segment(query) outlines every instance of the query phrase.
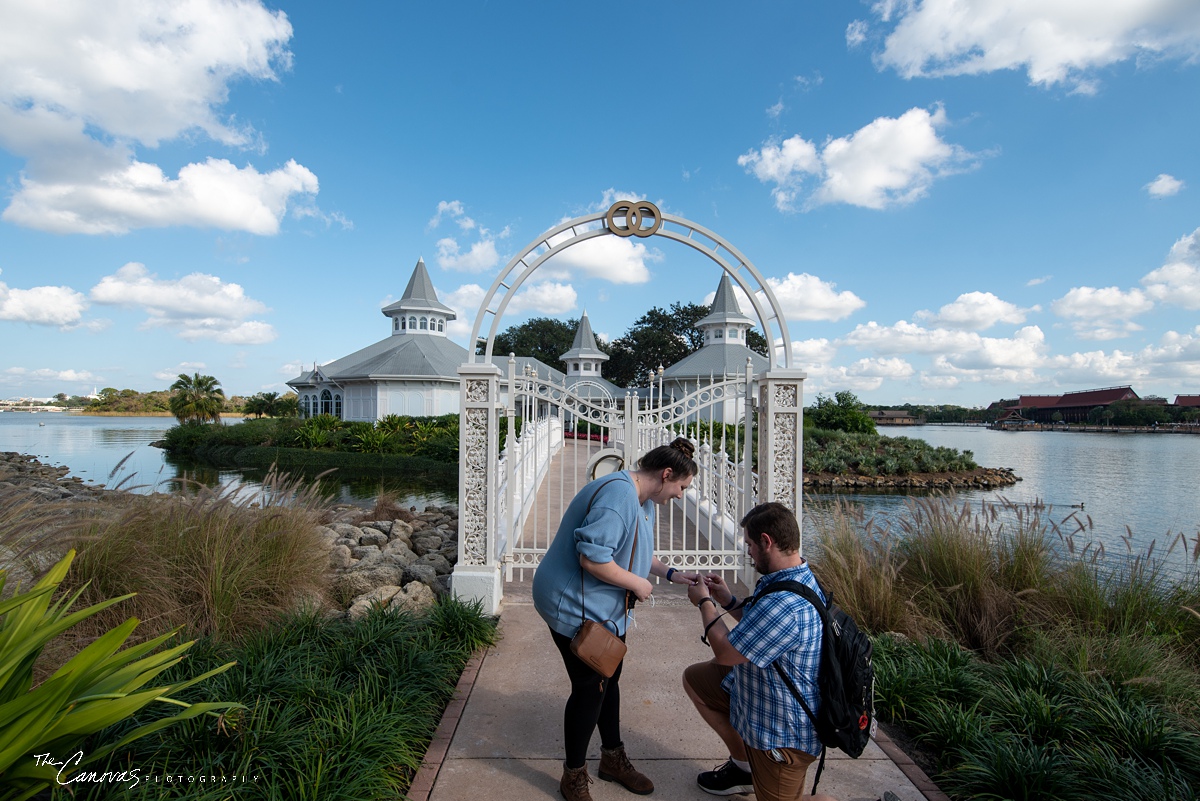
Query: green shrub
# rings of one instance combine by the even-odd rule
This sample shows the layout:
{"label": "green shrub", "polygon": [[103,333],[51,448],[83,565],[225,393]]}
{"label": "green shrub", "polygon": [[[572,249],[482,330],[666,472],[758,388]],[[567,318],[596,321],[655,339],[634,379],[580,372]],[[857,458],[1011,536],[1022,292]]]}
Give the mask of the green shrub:
{"label": "green shrub", "polygon": [[[372,800],[403,798],[470,654],[494,641],[495,623],[481,614],[479,607],[444,598],[423,618],[374,608],[361,620],[326,621],[316,612],[291,614],[236,646],[207,643],[199,657],[205,664],[235,657],[239,664],[210,686],[194,689],[192,697],[199,700],[213,694],[239,699],[247,708],[235,727],[219,733],[185,726],[143,740],[111,758],[112,764],[137,764],[150,773],[247,775],[259,777],[253,787],[237,788],[236,798],[263,799],[287,798]],[[231,797],[228,787],[189,785],[147,785],[117,797],[139,799],[187,798],[214,801]],[[92,788],[81,788],[79,798],[95,801],[112,797]]]}

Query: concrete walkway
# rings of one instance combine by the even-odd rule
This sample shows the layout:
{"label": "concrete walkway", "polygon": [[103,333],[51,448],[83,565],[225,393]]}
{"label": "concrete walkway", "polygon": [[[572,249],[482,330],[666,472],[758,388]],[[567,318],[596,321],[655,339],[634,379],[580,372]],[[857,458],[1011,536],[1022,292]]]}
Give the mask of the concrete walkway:
{"label": "concrete walkway", "polygon": [[[562,709],[570,690],[566,673],[548,630],[532,606],[527,582],[507,584],[498,645],[471,660],[409,793],[410,801],[526,801],[557,797],[562,767]],[[695,774],[715,767],[728,757],[721,742],[702,721],[682,691],[680,675],[687,665],[710,658],[712,652],[699,642],[700,616],[688,601],[683,586],[657,584],[654,605],[640,604],[628,639],[629,651],[621,683],[623,737],[632,760],[657,786],[651,798],[660,801],[696,801],[714,798],[697,787]],[[949,801],[904,754],[882,735],[857,761],[831,750],[819,789],[843,801],[875,801],[888,789],[905,801]],[[598,780],[590,788],[595,801],[631,801],[635,797],[619,785]],[[589,771],[595,779],[600,739],[594,736]]]}

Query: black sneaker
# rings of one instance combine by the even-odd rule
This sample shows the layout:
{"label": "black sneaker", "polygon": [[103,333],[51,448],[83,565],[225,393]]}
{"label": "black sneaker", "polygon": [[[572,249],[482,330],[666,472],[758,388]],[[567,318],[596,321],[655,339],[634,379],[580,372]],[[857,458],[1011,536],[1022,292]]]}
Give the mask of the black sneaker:
{"label": "black sneaker", "polygon": [[753,792],[751,773],[740,768],[730,760],[711,771],[700,773],[697,778],[697,783],[702,789],[711,794],[725,796],[741,793],[746,794]]}

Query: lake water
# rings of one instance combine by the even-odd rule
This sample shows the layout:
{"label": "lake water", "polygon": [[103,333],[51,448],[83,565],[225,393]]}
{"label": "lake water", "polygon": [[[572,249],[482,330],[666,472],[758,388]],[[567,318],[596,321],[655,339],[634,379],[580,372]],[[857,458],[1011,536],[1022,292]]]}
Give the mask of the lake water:
{"label": "lake water", "polygon": [[[882,435],[921,438],[933,445],[973,451],[976,463],[986,467],[1011,467],[1023,480],[1007,488],[956,493],[957,500],[998,501],[1004,498],[1019,503],[1041,502],[1054,508],[1045,517],[1057,523],[1073,513],[1080,522],[1092,522],[1091,539],[1104,543],[1109,552],[1125,552],[1121,537],[1131,533],[1135,554],[1157,541],[1160,548],[1181,533],[1190,539],[1200,536],[1200,435],[994,431],[981,427],[957,426],[918,426],[909,428],[881,427]],[[895,495],[861,495],[854,498],[863,504],[865,512],[887,518],[902,509],[906,499]],[[1073,529],[1076,525],[1070,521],[1064,528]],[[1082,511],[1071,508],[1082,504]]]}
{"label": "lake water", "polygon": [[[168,458],[164,451],[149,444],[162,438],[175,423],[171,417],[101,417],[67,413],[42,412],[36,413],[0,412],[0,451],[14,451],[36,456],[42,463],[68,466],[71,476],[77,476],[89,483],[118,486],[142,493],[176,491],[184,480],[198,482],[213,488],[245,485],[256,489],[263,476],[262,470],[220,470],[183,460]],[[382,490],[392,493],[402,506],[415,506],[421,511],[428,505],[445,505],[456,503],[456,488],[432,487],[399,476],[335,475],[322,480],[322,490],[333,501],[369,506]]]}
{"label": "lake water", "polygon": [[[959,492],[957,499],[974,501],[1007,499],[1017,502],[1042,502],[1053,507],[1048,517],[1056,522],[1073,513],[1093,524],[1092,536],[1112,552],[1125,550],[1121,538],[1129,527],[1137,553],[1155,541],[1164,546],[1170,534],[1200,537],[1200,436],[1163,434],[1078,434],[1062,432],[1001,432],[978,427],[924,426],[882,429],[883,435],[920,437],[934,445],[972,451],[981,466],[1012,468],[1024,480],[1003,490]],[[0,412],[0,450],[33,454],[45,463],[66,466],[85,481],[112,486],[124,478],[127,486],[140,485],[136,491],[173,491],[182,477],[212,486],[257,483],[262,471],[219,470],[166,459],[163,450],[149,446],[175,423],[171,417],[95,417],[73,414]],[[456,502],[455,488],[429,488],[379,476],[333,478],[325,486],[333,499],[368,506],[383,487],[397,495],[403,505],[442,505]],[[885,519],[902,511],[907,500],[902,494],[851,495],[870,514]],[[118,475],[110,478],[110,471],[128,456]],[[1082,503],[1083,511],[1070,508]]]}

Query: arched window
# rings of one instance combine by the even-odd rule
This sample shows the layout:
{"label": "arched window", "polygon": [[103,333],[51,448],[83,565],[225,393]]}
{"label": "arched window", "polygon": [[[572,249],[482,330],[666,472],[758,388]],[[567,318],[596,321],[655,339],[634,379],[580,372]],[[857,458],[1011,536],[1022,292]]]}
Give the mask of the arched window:
{"label": "arched window", "polygon": [[420,330],[428,330],[428,319],[424,317],[420,317]]}
{"label": "arched window", "polygon": [[334,396],[334,416],[341,418],[342,416],[342,396],[338,394]]}
{"label": "arched window", "polygon": [[438,319],[437,324],[437,328],[438,332],[444,332],[444,322],[442,319]]}
{"label": "arched window", "polygon": [[403,317],[398,317],[398,322],[401,330],[406,330],[407,326],[406,325],[406,319]]}
{"label": "arched window", "polygon": [[579,372],[579,364],[577,363],[572,363],[570,367],[572,373],[573,372]]}
{"label": "arched window", "polygon": [[299,413],[302,418],[307,418],[309,415],[309,396],[306,394],[299,398]]}
{"label": "arched window", "polygon": [[408,328],[411,330],[417,330],[417,318],[414,316],[410,316],[408,319]]}
{"label": "arched window", "polygon": [[394,331],[398,331],[400,326],[400,322],[398,318],[393,318],[393,327]]}
{"label": "arched window", "polygon": [[718,339],[722,339],[723,337],[723,330],[719,329],[715,331],[715,338]]}
{"label": "arched window", "polygon": [[729,329],[728,335],[730,339],[738,339],[738,333],[737,329]]}
{"label": "arched window", "polygon": [[332,396],[329,390],[322,390],[320,398],[320,414],[332,414]]}

